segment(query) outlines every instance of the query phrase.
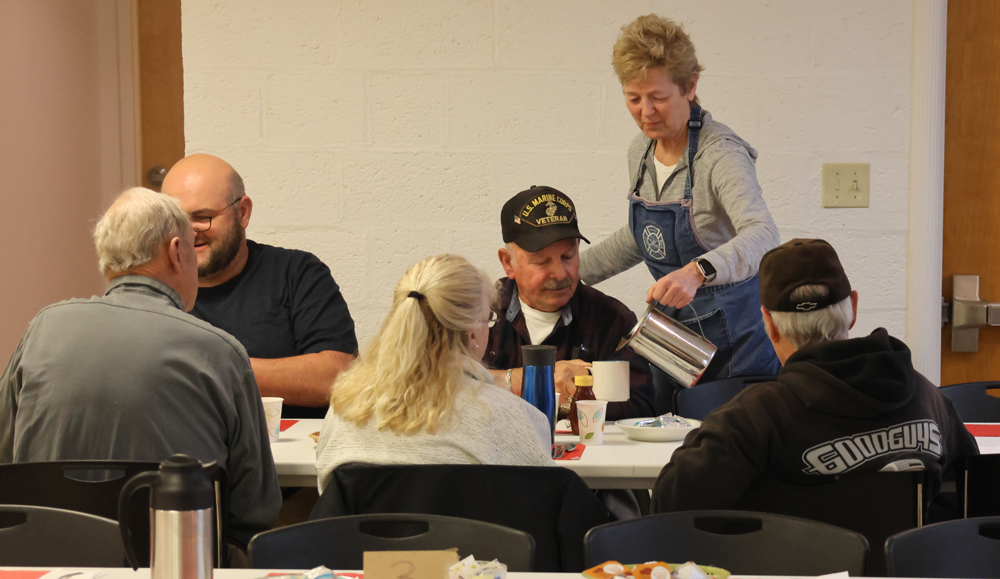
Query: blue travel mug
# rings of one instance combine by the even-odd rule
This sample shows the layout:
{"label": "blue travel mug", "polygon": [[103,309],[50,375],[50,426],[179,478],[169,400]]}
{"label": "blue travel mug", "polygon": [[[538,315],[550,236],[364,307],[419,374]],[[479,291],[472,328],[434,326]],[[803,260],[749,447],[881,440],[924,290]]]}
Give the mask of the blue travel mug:
{"label": "blue travel mug", "polygon": [[521,393],[521,397],[537,408],[549,419],[552,438],[553,443],[557,413],[555,403],[554,368],[556,360],[556,346],[542,346],[524,345],[522,349],[523,372]]}

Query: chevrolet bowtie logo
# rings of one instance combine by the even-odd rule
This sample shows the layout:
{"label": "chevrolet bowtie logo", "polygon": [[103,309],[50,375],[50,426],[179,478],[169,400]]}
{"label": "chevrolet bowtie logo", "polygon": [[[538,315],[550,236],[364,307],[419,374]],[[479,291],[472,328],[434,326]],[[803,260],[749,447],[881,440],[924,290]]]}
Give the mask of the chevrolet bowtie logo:
{"label": "chevrolet bowtie logo", "polygon": [[804,303],[799,303],[796,307],[797,310],[804,311],[809,311],[813,310],[817,307],[818,303],[812,302],[802,302]]}

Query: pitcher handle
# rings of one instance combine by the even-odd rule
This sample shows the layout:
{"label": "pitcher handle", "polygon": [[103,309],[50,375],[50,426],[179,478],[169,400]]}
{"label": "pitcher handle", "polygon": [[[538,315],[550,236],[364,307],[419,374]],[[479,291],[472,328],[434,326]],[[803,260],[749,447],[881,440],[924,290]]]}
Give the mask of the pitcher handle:
{"label": "pitcher handle", "polygon": [[148,471],[137,474],[125,484],[119,496],[118,514],[121,537],[127,558],[134,570],[138,570],[138,560],[132,542],[131,531],[128,525],[129,515],[129,509],[128,505],[132,496],[137,489],[144,487],[150,487],[159,477],[159,471]]}

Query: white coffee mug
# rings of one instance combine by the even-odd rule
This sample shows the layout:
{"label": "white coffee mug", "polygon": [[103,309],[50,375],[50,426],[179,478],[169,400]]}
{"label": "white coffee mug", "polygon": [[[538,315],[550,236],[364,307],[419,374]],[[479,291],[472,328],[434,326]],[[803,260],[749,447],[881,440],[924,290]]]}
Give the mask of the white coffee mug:
{"label": "white coffee mug", "polygon": [[614,402],[622,402],[630,399],[630,369],[628,361],[595,361],[590,369],[594,377],[594,385],[593,389],[596,399]]}

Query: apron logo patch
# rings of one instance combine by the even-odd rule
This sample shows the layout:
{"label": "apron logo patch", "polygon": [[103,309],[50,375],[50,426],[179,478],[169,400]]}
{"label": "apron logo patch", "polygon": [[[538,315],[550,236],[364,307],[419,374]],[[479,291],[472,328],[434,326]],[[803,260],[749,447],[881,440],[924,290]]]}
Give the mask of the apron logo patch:
{"label": "apron logo patch", "polygon": [[664,259],[666,256],[665,242],[661,231],[657,226],[650,224],[645,227],[642,234],[643,244],[648,255],[654,259]]}

